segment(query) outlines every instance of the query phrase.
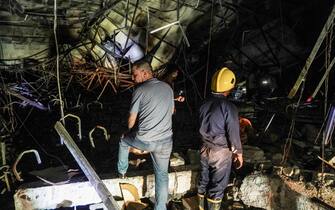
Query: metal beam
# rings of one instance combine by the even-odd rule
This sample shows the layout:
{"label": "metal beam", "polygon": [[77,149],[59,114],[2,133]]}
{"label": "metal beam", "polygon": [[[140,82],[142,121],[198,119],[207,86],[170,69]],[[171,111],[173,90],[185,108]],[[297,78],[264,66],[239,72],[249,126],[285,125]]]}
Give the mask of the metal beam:
{"label": "metal beam", "polygon": [[330,14],[318,38],[309,56],[306,61],[305,65],[302,70],[296,82],[290,92],[288,96],[288,98],[292,99],[296,94],[301,84],[305,79],[308,72],[309,68],[313,61],[325,37],[331,27],[333,20],[335,16],[335,5],[334,5]]}
{"label": "metal beam", "polygon": [[312,98],[315,98],[316,95],[320,89],[325,80],[329,74],[329,73],[333,66],[335,62],[335,57],[334,57],[331,62],[330,64],[326,70],[323,76],[315,90],[312,95]]}
{"label": "metal beam", "polygon": [[98,176],[83,154],[75,143],[70,135],[61,123],[61,122],[57,121],[54,127],[59,135],[63,139],[65,144],[76,161],[82,170],[97,193],[108,210],[120,210],[120,208],[116,201],[114,199],[112,195],[109,191],[106,186]]}

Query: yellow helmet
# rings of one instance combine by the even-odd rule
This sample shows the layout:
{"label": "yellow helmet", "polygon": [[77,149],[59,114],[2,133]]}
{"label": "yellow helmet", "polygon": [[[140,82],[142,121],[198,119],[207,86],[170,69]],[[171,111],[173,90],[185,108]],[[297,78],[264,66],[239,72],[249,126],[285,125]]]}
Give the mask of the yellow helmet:
{"label": "yellow helmet", "polygon": [[211,86],[211,90],[214,92],[219,92],[217,93],[228,91],[235,87],[234,86],[236,81],[235,74],[229,69],[225,67],[223,67],[223,68],[215,72],[215,73],[212,78]]}

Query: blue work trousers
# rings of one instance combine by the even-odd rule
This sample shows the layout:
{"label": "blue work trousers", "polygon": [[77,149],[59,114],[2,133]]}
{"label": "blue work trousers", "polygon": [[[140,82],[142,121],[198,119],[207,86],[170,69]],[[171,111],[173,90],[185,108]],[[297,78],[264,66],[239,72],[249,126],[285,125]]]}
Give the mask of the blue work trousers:
{"label": "blue work trousers", "polygon": [[141,150],[150,152],[150,154],[152,159],[155,176],[155,210],[167,210],[166,205],[168,197],[168,171],[170,155],[172,151],[172,137],[154,141],[142,141],[136,138],[134,134],[129,134],[120,139],[118,158],[118,163],[117,165],[119,174],[126,174],[128,167],[129,147],[133,147]]}
{"label": "blue work trousers", "polygon": [[224,191],[228,184],[231,170],[232,160],[232,152],[227,148],[222,148],[218,147],[214,148],[210,148],[204,145],[203,145],[200,151],[200,162],[201,170],[198,183],[198,193],[204,195],[208,198],[215,200],[222,199],[224,195]]}

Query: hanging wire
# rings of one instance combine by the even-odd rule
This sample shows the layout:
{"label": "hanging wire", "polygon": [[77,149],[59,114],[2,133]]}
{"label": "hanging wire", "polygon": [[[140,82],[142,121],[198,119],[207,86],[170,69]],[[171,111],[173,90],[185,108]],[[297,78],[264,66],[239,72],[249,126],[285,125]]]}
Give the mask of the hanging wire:
{"label": "hanging wire", "polygon": [[[325,65],[326,69],[329,67],[331,58],[331,48],[333,36],[332,34],[333,30],[333,23],[335,22],[332,22],[328,32],[325,38],[326,38],[326,44],[325,51],[326,49],[325,56]],[[326,122],[331,109],[331,107],[330,106],[327,114],[328,99],[329,77],[329,73],[324,82],[325,93],[324,94],[324,112],[325,120]],[[321,179],[321,186],[318,190],[318,195],[321,196],[322,196],[322,192],[321,190],[325,182],[324,175],[325,165],[324,161],[322,161],[321,166],[321,172],[322,176]],[[321,143],[321,156],[323,160],[325,157],[325,151],[326,137],[324,132],[323,137],[323,139]]]}
{"label": "hanging wire", "polygon": [[58,93],[60,104],[60,109],[62,122],[65,126],[64,113],[64,109],[63,111],[64,106],[62,98],[61,87],[60,80],[59,63],[59,53],[57,35],[57,0],[54,0],[54,22],[53,27],[55,43],[56,51],[56,65],[57,83]]}
{"label": "hanging wire", "polygon": [[327,119],[329,115],[330,111],[330,107],[329,107],[326,115],[324,120],[318,133],[314,141],[314,144],[316,144],[319,138],[324,126],[327,121]]}
{"label": "hanging wire", "polygon": [[149,37],[150,21],[150,11],[148,6],[146,9],[147,14],[147,18],[146,31],[146,41],[145,45],[146,43],[145,51],[145,55],[147,55],[149,46]]}
{"label": "hanging wire", "polygon": [[[325,60],[325,64],[326,70],[330,64],[331,56],[332,43],[333,35],[333,21],[332,23],[326,37],[326,47]],[[328,75],[325,80],[324,87],[325,87],[325,91],[324,110],[324,115],[326,115],[328,103],[328,99],[329,81],[329,75]],[[324,158],[323,156],[322,158]]]}
{"label": "hanging wire", "polygon": [[281,29],[281,33],[282,43],[284,43],[284,28],[283,13],[283,4],[282,0],[279,0],[279,11],[280,15]]}
{"label": "hanging wire", "polygon": [[292,118],[288,135],[288,138],[286,139],[283,151],[283,156],[281,162],[281,164],[285,164],[287,161],[291,147],[292,142],[292,138],[294,133],[296,119],[296,115],[299,107],[305,87],[305,80],[303,80],[302,83],[302,85],[300,93],[299,98],[293,111]]}
{"label": "hanging wire", "polygon": [[206,98],[207,86],[208,75],[210,59],[211,40],[212,36],[213,19],[214,9],[214,0],[212,0],[211,9],[211,17],[210,21],[209,36],[208,44],[207,57],[206,67],[205,82],[204,89],[203,98]]}

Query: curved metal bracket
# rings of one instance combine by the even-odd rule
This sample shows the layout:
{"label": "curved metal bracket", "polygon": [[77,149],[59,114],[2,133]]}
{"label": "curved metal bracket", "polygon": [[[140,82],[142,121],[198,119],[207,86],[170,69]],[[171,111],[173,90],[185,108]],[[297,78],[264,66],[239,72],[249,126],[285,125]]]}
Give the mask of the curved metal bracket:
{"label": "curved metal bracket", "polygon": [[68,114],[66,115],[58,121],[61,121],[65,119],[65,118],[70,117],[77,119],[78,129],[78,134],[77,134],[79,138],[80,142],[82,139],[81,124],[81,119],[77,116],[73,114]]}
{"label": "curved metal bracket", "polygon": [[101,109],[103,109],[103,104],[101,102],[97,101],[93,101],[93,102],[87,104],[87,108],[88,112],[89,110],[90,105],[95,104],[99,104]]}
{"label": "curved metal bracket", "polygon": [[13,169],[12,167],[13,173],[18,181],[23,181],[23,180],[17,171],[17,165],[23,156],[24,155],[28,153],[34,153],[38,164],[41,164],[42,163],[40,157],[40,156],[37,150],[33,149],[24,151],[21,153],[20,154],[13,165]]}
{"label": "curved metal bracket", "polygon": [[0,172],[3,171],[3,175],[0,175],[0,180],[4,182],[5,182],[8,193],[9,192],[11,191],[11,187],[10,185],[8,176],[10,175],[10,167],[8,165],[4,165],[0,167]]}
{"label": "curved metal bracket", "polygon": [[95,148],[95,146],[94,141],[92,136],[93,132],[97,129],[101,129],[103,131],[105,138],[106,141],[109,141],[110,136],[108,134],[106,128],[105,128],[102,126],[98,125],[92,129],[89,133],[89,139],[92,147]]}

